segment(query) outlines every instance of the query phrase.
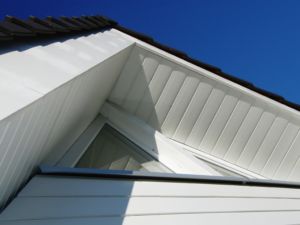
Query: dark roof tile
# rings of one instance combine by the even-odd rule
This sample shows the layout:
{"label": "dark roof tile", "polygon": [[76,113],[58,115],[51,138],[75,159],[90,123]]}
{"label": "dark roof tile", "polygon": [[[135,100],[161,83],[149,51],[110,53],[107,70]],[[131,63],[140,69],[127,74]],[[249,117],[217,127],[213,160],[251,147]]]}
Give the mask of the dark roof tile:
{"label": "dark roof tile", "polygon": [[80,29],[88,30],[92,29],[92,27],[87,25],[88,24],[83,23],[78,20],[74,19],[76,18],[61,17],[62,20],[65,21],[66,21],[75,25],[76,26],[82,28]]}
{"label": "dark roof tile", "polygon": [[10,34],[10,35],[19,37],[20,35],[21,37],[28,36],[35,36],[35,34],[34,32],[23,27],[10,21],[6,19],[7,20],[1,21],[0,22],[0,30],[5,33]]}
{"label": "dark roof tile", "polygon": [[66,28],[70,30],[71,31],[77,31],[81,30],[81,28],[71,23],[59,18],[55,18],[50,16],[46,18],[46,20],[53,23],[54,24],[56,24]]}
{"label": "dark roof tile", "polygon": [[103,22],[104,24],[109,25],[115,26],[118,25],[118,22],[115,21],[111,19],[104,16],[96,15],[97,16],[92,16],[95,18]]}
{"label": "dark roof tile", "polygon": [[42,34],[54,34],[55,32],[54,30],[49,27],[40,24],[30,19],[24,20],[19,19],[15,17],[10,16],[6,16],[6,19],[11,22],[31,31],[35,33]]}
{"label": "dark roof tile", "polygon": [[80,24],[84,27],[87,27],[90,31],[90,29],[94,29],[95,28],[94,24],[91,24],[87,23],[79,18],[77,17],[73,17],[70,19],[72,19]]}
{"label": "dark roof tile", "polygon": [[56,32],[61,33],[67,33],[71,31],[67,28],[58,24],[52,22],[47,19],[40,19],[36,17],[31,16],[30,19],[30,20],[34,21],[34,22],[47,27],[50,28]]}
{"label": "dark roof tile", "polygon": [[95,16],[69,17],[63,17],[59,18],[49,17],[45,19],[41,19],[32,16],[26,20],[22,20],[14,17],[8,16],[4,21],[0,21],[0,41],[14,40],[15,38],[27,36],[35,36],[40,37],[50,34],[63,35],[64,33],[77,32],[93,29],[100,29],[112,27],[132,36],[171,54],[209,71],[215,74],[238,84],[256,92],[276,101],[286,105],[297,110],[300,110],[300,105],[287,101],[283,97],[259,88],[246,81],[223,72],[220,68],[214,66],[192,58],[183,52],[157,42],[153,38],[141,33],[129,29],[118,25],[116,21],[110,19],[102,16],[97,15]]}
{"label": "dark roof tile", "polygon": [[77,18],[77,19],[86,24],[94,28],[97,28],[99,26],[95,23],[94,23],[87,19],[83,17],[79,17],[81,18]]}
{"label": "dark roof tile", "polygon": [[14,38],[12,36],[6,33],[4,33],[0,31],[0,41],[4,41],[11,40]]}

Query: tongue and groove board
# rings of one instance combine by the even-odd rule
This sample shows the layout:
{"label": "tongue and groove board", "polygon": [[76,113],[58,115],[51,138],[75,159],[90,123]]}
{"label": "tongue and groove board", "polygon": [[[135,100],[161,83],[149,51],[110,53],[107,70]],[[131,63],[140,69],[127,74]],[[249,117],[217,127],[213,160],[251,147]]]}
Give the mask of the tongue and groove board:
{"label": "tongue and groove board", "polygon": [[126,111],[140,118],[169,138],[228,162],[270,179],[274,179],[300,181],[299,169],[300,165],[300,138],[299,131],[300,117],[298,112],[243,87],[201,69],[196,69],[192,66],[154,48],[139,43],[135,47],[125,65],[118,79],[108,100],[121,107]]}

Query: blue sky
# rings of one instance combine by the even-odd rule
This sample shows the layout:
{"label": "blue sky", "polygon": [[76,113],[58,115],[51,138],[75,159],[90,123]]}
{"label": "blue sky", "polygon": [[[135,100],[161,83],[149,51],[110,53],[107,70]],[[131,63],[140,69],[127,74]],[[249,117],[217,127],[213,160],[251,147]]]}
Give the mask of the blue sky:
{"label": "blue sky", "polygon": [[0,0],[1,5],[0,12],[1,16],[12,15],[23,18],[32,15],[42,17],[50,15],[55,16],[72,16],[100,14],[113,18],[123,25],[151,36],[158,41],[184,51],[193,57],[219,67],[226,72],[251,82],[257,86],[279,94],[292,102],[300,103],[300,95],[299,91],[300,75],[300,1],[294,0],[279,1],[275,0],[253,0],[249,1],[243,0],[193,0],[178,1],[154,0],[149,1],[137,0],[120,1],[114,0],[53,0],[49,1],[35,0],[21,1],[9,0],[5,1]]}

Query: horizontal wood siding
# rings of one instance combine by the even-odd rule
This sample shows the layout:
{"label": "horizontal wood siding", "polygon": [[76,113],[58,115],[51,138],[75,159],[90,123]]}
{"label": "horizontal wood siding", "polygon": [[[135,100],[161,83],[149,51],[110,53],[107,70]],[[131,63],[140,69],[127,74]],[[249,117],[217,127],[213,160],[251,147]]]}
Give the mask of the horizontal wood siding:
{"label": "horizontal wood siding", "polygon": [[[11,74],[10,81],[22,86],[22,88],[36,92],[39,97],[30,99],[31,102],[23,102],[16,98],[12,98],[9,92],[5,93],[5,101],[0,97],[0,190],[0,207],[20,186],[31,174],[37,166],[42,162],[52,165],[62,156],[74,141],[86,128],[97,115],[102,104],[108,95],[130,51],[131,42],[122,39],[115,34],[108,33],[107,31],[61,42],[57,42],[44,46],[38,46],[30,48],[22,52],[12,52],[0,56],[0,68]],[[15,95],[30,97],[20,89]],[[5,83],[7,79],[1,78],[1,82]],[[8,104],[16,106],[13,109]],[[3,108],[8,115],[4,115]],[[12,111],[8,112],[7,107]]]}
{"label": "horizontal wood siding", "polygon": [[296,189],[212,184],[141,181],[110,179],[73,178],[49,176],[36,176],[32,180],[0,216],[0,224],[17,225],[52,224],[56,225],[79,224],[93,225],[98,224],[134,225],[143,224],[199,224],[199,220],[204,224],[298,224],[300,220],[300,190]]}

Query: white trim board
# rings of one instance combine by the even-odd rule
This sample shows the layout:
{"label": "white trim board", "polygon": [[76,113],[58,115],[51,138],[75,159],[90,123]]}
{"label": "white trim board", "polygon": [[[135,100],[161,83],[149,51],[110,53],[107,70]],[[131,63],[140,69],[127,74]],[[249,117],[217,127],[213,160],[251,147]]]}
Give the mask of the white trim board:
{"label": "white trim board", "polygon": [[263,95],[249,89],[236,83],[226,79],[220,76],[202,68],[184,60],[177,57],[158,48],[151,45],[140,40],[113,28],[111,31],[126,38],[131,41],[134,41],[136,44],[136,46],[144,49],[164,58],[187,69],[197,73],[210,79],[220,82],[228,87],[233,88],[236,90],[240,91],[253,97],[262,100],[267,103],[268,107],[277,109],[277,111],[279,107],[283,112],[291,112],[295,118],[300,118],[300,112],[296,110],[278,102]]}
{"label": "white trim board", "polygon": [[106,123],[108,124],[137,145],[150,155],[172,171],[176,173],[194,174],[222,176],[222,175],[201,161],[195,158],[191,154],[180,149],[173,144],[165,136],[154,130],[142,121],[120,110],[106,102],[101,111],[102,115],[99,115],[98,117],[89,127],[77,140],[58,163],[57,166],[69,167],[73,167],[84,153],[88,147]]}
{"label": "white trim board", "polygon": [[192,153],[192,154],[201,158],[204,160],[224,168],[249,178],[266,179],[268,179],[258,174],[252,172],[241,167],[235,165],[226,161],[213,156],[204,152],[205,151],[200,151],[191,147],[178,142],[174,140],[170,139],[170,141],[181,147],[183,149]]}
{"label": "white trim board", "polygon": [[138,118],[127,113],[115,106],[106,102],[103,106],[101,110],[102,115],[108,118],[110,124],[116,129],[142,148],[148,153],[154,156],[160,162],[176,173],[194,174],[209,175],[213,175],[220,176],[221,174],[216,171],[203,162],[197,159],[193,156],[187,152],[180,149],[175,145],[170,142],[169,139],[159,132],[150,127],[150,126]]}
{"label": "white trim board", "polygon": [[[201,151],[197,150],[168,138],[159,132],[154,130],[147,124],[141,120],[129,114],[118,108],[118,107],[108,103],[104,103],[101,113],[107,117],[110,124],[116,129],[127,136],[136,143],[144,148],[148,153],[153,155],[153,152],[156,152],[158,147],[159,154],[155,157],[163,158],[164,151],[172,146],[171,148],[182,153],[186,154],[187,157],[193,161],[199,161],[203,167],[205,163],[199,160],[191,159],[195,155],[196,155],[204,160],[229,170],[233,172],[250,178],[265,179],[266,178],[225,161]],[[173,160],[175,155],[172,151],[172,153],[166,152],[166,158]],[[160,143],[161,140],[164,144],[156,146],[153,146],[154,141],[156,144]]]}

